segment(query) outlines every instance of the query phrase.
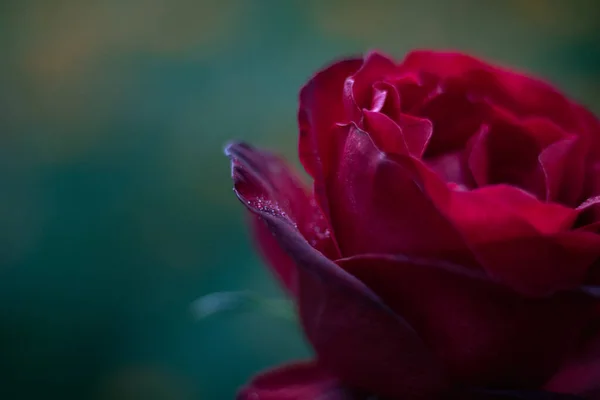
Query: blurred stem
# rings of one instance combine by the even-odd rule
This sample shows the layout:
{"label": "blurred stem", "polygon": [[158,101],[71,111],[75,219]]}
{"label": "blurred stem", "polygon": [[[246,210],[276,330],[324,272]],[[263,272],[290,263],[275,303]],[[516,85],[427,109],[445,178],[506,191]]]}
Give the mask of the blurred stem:
{"label": "blurred stem", "polygon": [[256,312],[281,319],[295,322],[296,320],[293,304],[290,300],[266,298],[253,292],[242,291],[236,292],[216,292],[200,297],[191,304],[191,310],[194,316],[200,320],[219,314],[235,312]]}

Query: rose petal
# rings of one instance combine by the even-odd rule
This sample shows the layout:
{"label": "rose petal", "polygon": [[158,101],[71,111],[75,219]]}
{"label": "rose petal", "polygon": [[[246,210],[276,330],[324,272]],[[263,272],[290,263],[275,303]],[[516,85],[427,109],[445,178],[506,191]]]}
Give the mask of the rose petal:
{"label": "rose petal", "polygon": [[[523,120],[518,120],[496,107],[490,107],[490,119],[470,141],[467,148],[471,172],[478,186],[482,186],[494,184],[508,184],[519,187],[535,195],[541,199],[550,200],[552,192],[558,192],[562,177],[560,172],[565,165],[565,156],[561,157],[561,152],[571,155],[566,148],[552,148],[545,155],[544,151],[556,143],[569,137],[560,128],[548,120],[540,118],[531,118]],[[573,181],[572,188],[577,188],[576,182],[582,180],[578,178]]]}
{"label": "rose petal", "polygon": [[[594,114],[582,107],[577,107],[578,116],[582,117],[580,118],[582,133],[581,138],[582,146],[588,151],[587,158],[585,162],[585,176],[583,192],[583,199],[598,196],[600,196],[600,120]],[[598,220],[600,220],[600,215],[598,215]]]}
{"label": "rose petal", "polygon": [[411,71],[407,72],[397,69],[393,75],[388,77],[386,81],[392,84],[396,89],[399,94],[400,98],[401,111],[405,113],[414,114],[414,111],[420,109],[420,107],[431,99],[440,94],[439,79],[431,74],[422,73],[418,71]]}
{"label": "rose petal", "polygon": [[460,76],[466,72],[472,70],[494,68],[490,65],[488,65],[474,57],[465,54],[454,52],[444,52],[421,50],[417,50],[411,52],[406,55],[404,60],[400,63],[399,68],[405,71],[425,71],[431,74],[444,78]]}
{"label": "rose petal", "polygon": [[470,95],[484,99],[504,108],[519,116],[530,116],[534,115],[547,117],[560,126],[568,130],[575,130],[579,125],[574,104],[550,85],[540,80],[515,72],[494,66],[465,54],[449,52],[417,51],[408,54],[404,60],[399,66],[399,70],[409,72],[418,71],[432,74],[446,80],[458,78],[469,86]]}
{"label": "rose petal", "polygon": [[365,109],[363,112],[363,122],[364,128],[369,134],[379,149],[386,153],[392,154],[405,155],[410,154],[417,158],[421,158],[432,133],[432,125],[428,120],[417,118],[402,114],[398,116],[397,121],[392,120],[389,116],[379,112],[370,111]]}
{"label": "rose petal", "polygon": [[582,229],[590,231],[595,231],[590,228],[600,223],[600,195],[593,197],[588,199],[577,208],[579,212],[579,217],[576,225]]}
{"label": "rose petal", "polygon": [[332,226],[343,255],[347,256],[364,253],[403,253],[437,255],[460,259],[466,263],[469,256],[469,251],[456,229],[438,210],[429,197],[446,196],[446,186],[434,174],[412,157],[395,158],[380,151],[374,144],[368,134],[353,125],[338,128],[337,134],[336,153],[332,155],[336,168],[328,173],[327,185],[329,202],[332,206],[331,213]]}
{"label": "rose petal", "polygon": [[487,150],[487,144],[489,133],[489,125],[483,125],[477,134],[472,137],[467,144],[467,162],[472,176],[477,186],[482,186],[486,184],[488,180],[489,162]]}
{"label": "rose petal", "polygon": [[404,137],[402,130],[397,123],[384,114],[367,110],[363,110],[364,120],[364,128],[370,134],[371,138],[377,146],[380,149],[388,153],[407,155],[409,154],[408,146]]}
{"label": "rose petal", "polygon": [[533,390],[483,390],[475,391],[475,390],[468,393],[462,394],[456,399],[465,400],[587,400],[578,396],[567,394]]}
{"label": "rose petal", "polygon": [[535,140],[526,134],[523,130],[516,126],[506,124],[496,121],[485,132],[485,139],[484,150],[487,157],[486,180],[477,182],[479,186],[498,184],[507,184],[521,188],[543,199],[546,194],[545,180],[542,168],[538,161],[541,150]]}
{"label": "rose petal", "polygon": [[[587,199],[596,197],[600,195],[600,159],[596,162],[591,164],[587,170],[587,174],[589,175],[589,179],[586,180],[587,183],[585,191]],[[600,221],[600,213],[594,213],[594,219]]]}
{"label": "rose petal", "polygon": [[[257,376],[240,390],[236,398],[238,400],[377,400],[382,398],[362,393],[345,386],[332,374],[314,362],[304,362],[284,366],[264,372]],[[582,400],[580,397],[556,393],[535,391],[526,391],[472,390],[468,392],[456,393],[449,393],[439,399],[472,400]]]}
{"label": "rose petal", "polygon": [[407,114],[401,114],[397,117],[397,121],[401,128],[410,153],[417,158],[422,158],[433,134],[433,126],[430,120],[422,118],[411,116]]}
{"label": "rose petal", "polygon": [[436,157],[442,154],[459,150],[465,147],[468,140],[480,130],[482,124],[489,119],[489,107],[485,104],[473,101],[468,95],[467,88],[447,81],[443,86],[439,86],[437,94],[413,111],[414,115],[430,120],[433,125],[433,134],[428,144],[425,154],[425,158]]}
{"label": "rose petal", "polygon": [[[408,324],[380,302],[378,297],[358,280],[346,273],[320,252],[309,244],[299,230],[300,224],[294,225],[286,210],[268,196],[273,194],[263,175],[256,173],[246,155],[247,146],[234,146],[228,151],[233,161],[237,195],[250,210],[264,221],[282,249],[293,259],[297,269],[298,281],[298,295],[296,299],[305,333],[315,349],[320,362],[347,382],[357,387],[385,395],[400,396],[415,394],[425,395],[438,392],[444,387],[442,374],[423,343]],[[268,207],[264,207],[266,197],[273,203]]]}
{"label": "rose petal", "polygon": [[431,169],[446,182],[451,186],[462,188],[460,189],[474,188],[475,186],[474,180],[467,165],[466,158],[463,152],[455,152],[446,154],[433,158],[428,158],[426,161],[427,166]]}
{"label": "rose petal", "polygon": [[534,296],[544,296],[559,290],[575,288],[582,283],[587,270],[593,261],[600,256],[600,236],[588,232],[578,231],[568,231],[579,212],[553,203],[542,203],[526,193],[514,187],[498,185],[482,188],[469,192],[454,191],[450,205],[446,212],[467,239],[478,260],[489,275],[523,294]]}
{"label": "rose petal", "polygon": [[583,135],[588,139],[591,144],[590,148],[592,157],[595,160],[600,160],[600,135],[597,133],[600,132],[600,119],[592,112],[581,105],[575,104],[574,107],[574,112],[578,119],[578,130],[581,130]]}
{"label": "rose petal", "polygon": [[373,84],[373,95],[371,107],[369,110],[375,112],[381,112],[396,121],[401,112],[400,96],[396,88],[389,82],[378,81]]}
{"label": "rose petal", "polygon": [[368,400],[364,396],[354,393],[343,385],[337,378],[314,362],[308,362],[283,366],[263,373],[256,377],[238,392],[237,400],[313,400],[317,399],[328,400]]}
{"label": "rose petal", "polygon": [[[322,214],[298,177],[287,166],[283,161],[269,153],[259,151],[244,143],[231,143],[224,151],[230,157],[232,166],[232,176],[238,197],[243,198],[247,206],[269,213],[273,213],[284,217],[288,223],[296,225],[305,238],[316,248],[328,255],[335,258],[338,252],[332,237],[328,234],[329,228]],[[280,250],[271,234],[260,220],[253,217],[252,225],[259,247],[276,274],[288,290],[292,293],[296,292],[296,273],[292,262],[287,255]]]}
{"label": "rose petal", "polygon": [[[576,226],[580,227],[576,231],[590,232],[600,236],[600,196],[598,196],[587,200],[577,209],[581,212]],[[600,255],[597,258],[588,269],[586,274],[585,283],[589,285],[600,286]]]}
{"label": "rose petal", "polygon": [[588,234],[584,232],[564,233],[554,237],[531,237],[520,238],[478,246],[474,250],[487,272],[495,279],[528,296],[546,296],[561,290],[573,289],[583,284],[584,279],[593,262],[600,254],[600,241],[598,235]]}
{"label": "rose petal", "polygon": [[553,201],[572,206],[580,198],[584,182],[585,172],[585,158],[582,153],[583,146],[583,142],[575,138],[569,138],[557,142],[546,148],[539,156],[539,161],[544,173],[546,184],[546,201]]}
{"label": "rose petal", "polygon": [[293,261],[278,245],[276,240],[261,219],[255,215],[251,215],[251,227],[254,240],[263,258],[264,258],[286,290],[293,296],[297,295],[297,275],[295,265]]}
{"label": "rose petal", "polygon": [[414,394],[428,394],[441,390],[443,382],[439,368],[420,339],[408,324],[381,303],[376,295],[361,283],[307,244],[297,231],[290,229],[283,219],[265,213],[263,217],[275,234],[281,246],[294,259],[299,270],[299,294],[298,305],[304,331],[317,353],[319,361],[353,386],[384,395],[395,396]]}
{"label": "rose petal", "polygon": [[544,385],[545,389],[558,392],[577,394],[591,400],[600,399],[600,321],[596,321],[590,328],[591,333],[585,340],[575,356],[558,372]]}
{"label": "rose petal", "polygon": [[315,179],[320,178],[322,173],[322,164],[327,162],[331,140],[329,133],[335,124],[349,121],[343,102],[345,80],[359,69],[363,63],[363,59],[348,59],[336,63],[324,69],[318,73],[301,89],[298,119],[300,132],[299,143],[299,152],[300,160],[308,173]]}
{"label": "rose petal", "polygon": [[[590,285],[594,290],[600,292],[600,258],[594,262],[588,270],[585,281],[585,285]],[[600,224],[598,227],[600,234]]]}
{"label": "rose petal", "polygon": [[565,293],[542,299],[527,299],[467,268],[446,263],[409,257],[365,255],[339,260],[338,264],[347,271],[357,277],[375,292],[399,315],[403,316],[416,330],[445,366],[453,381],[459,385],[519,388],[540,384],[552,374],[560,364],[583,325],[593,312],[595,300],[579,293]]}
{"label": "rose petal", "polygon": [[553,203],[543,203],[530,194],[513,186],[505,185],[495,185],[479,188],[468,192],[462,191],[453,191],[451,201],[446,211],[450,217],[467,237],[471,243],[483,243],[522,237],[538,236],[544,234],[552,234],[568,230],[574,223],[578,215],[578,211]]}
{"label": "rose petal", "polygon": [[[347,78],[344,84],[344,102],[347,111],[347,115],[350,115],[353,121],[359,122],[361,118],[360,111],[364,108],[368,109],[371,104],[375,93],[373,89],[374,83],[384,80],[385,76],[391,73],[395,70],[395,62],[388,57],[378,52],[372,52],[367,54],[361,67],[353,74]],[[337,121],[341,123],[346,121]]]}

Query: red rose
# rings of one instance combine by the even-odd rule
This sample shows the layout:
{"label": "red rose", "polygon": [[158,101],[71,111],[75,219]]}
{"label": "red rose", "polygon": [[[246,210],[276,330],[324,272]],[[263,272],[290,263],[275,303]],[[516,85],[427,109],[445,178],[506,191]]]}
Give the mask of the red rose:
{"label": "red rose", "polygon": [[301,163],[314,180],[312,192],[279,158],[238,142],[227,147],[237,196],[255,216],[254,229],[261,249],[296,303],[305,334],[316,352],[316,362],[286,367],[260,376],[241,392],[240,399],[274,400],[391,398],[558,398],[560,392],[600,400],[600,207],[600,123],[596,117],[543,82],[461,54],[422,51],[410,53],[399,65],[380,53],[338,62],[315,75],[300,93],[299,150]]}

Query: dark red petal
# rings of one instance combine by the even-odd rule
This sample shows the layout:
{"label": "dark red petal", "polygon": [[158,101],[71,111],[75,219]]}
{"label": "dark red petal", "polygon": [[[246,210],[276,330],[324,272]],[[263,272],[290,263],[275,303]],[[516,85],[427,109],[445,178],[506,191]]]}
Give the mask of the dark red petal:
{"label": "dark red petal", "polygon": [[332,141],[330,133],[336,124],[351,121],[353,116],[348,114],[345,104],[344,86],[346,79],[358,70],[363,63],[363,59],[347,59],[334,64],[317,73],[300,91],[300,102],[298,114],[299,134],[299,158],[307,173],[314,178],[313,190],[315,199],[319,206],[323,211],[325,218],[329,218],[329,205],[325,194],[324,177],[324,171],[329,169]]}
{"label": "dark red petal", "polygon": [[315,350],[321,363],[350,385],[386,396],[397,396],[426,395],[440,391],[444,387],[440,369],[421,340],[407,323],[382,304],[377,296],[359,281],[310,246],[293,226],[280,216],[254,210],[265,220],[281,246],[294,260],[298,268],[299,278],[299,293],[297,301],[304,331]]}
{"label": "dark red petal", "polygon": [[[337,257],[338,251],[333,239],[329,234],[329,228],[327,222],[302,183],[296,175],[283,161],[269,153],[256,150],[246,144],[240,143],[233,143],[226,148],[225,152],[231,158],[232,174],[236,193],[248,208],[280,215],[290,224],[297,226],[301,233],[315,248],[331,257]],[[295,294],[296,273],[292,261],[278,247],[271,234],[260,220],[253,217],[252,226],[261,251],[287,289]]]}
{"label": "dark red petal", "polygon": [[307,362],[283,366],[263,373],[256,377],[238,392],[237,400],[313,400],[317,399],[328,400],[367,400],[365,398],[347,388],[332,374],[313,362]]}
{"label": "dark red petal", "polygon": [[405,58],[400,64],[399,68],[404,71],[412,71],[419,72],[423,71],[444,78],[459,76],[470,70],[486,68],[492,67],[485,64],[481,61],[471,56],[464,54],[453,52],[441,52],[421,50],[417,50],[407,54]]}
{"label": "dark red petal", "polygon": [[409,150],[402,131],[398,124],[384,114],[379,112],[375,112],[367,110],[363,110],[364,120],[364,127],[377,147],[383,151],[390,153],[404,155],[409,155]]}
{"label": "dark red petal", "polygon": [[548,381],[544,387],[545,389],[558,392],[577,394],[583,396],[587,399],[594,400],[600,399],[600,325],[598,320],[591,329],[591,335],[585,340],[575,356],[558,372]]}
{"label": "dark red petal", "polygon": [[477,186],[482,186],[486,185],[489,179],[488,177],[489,165],[489,156],[487,150],[487,144],[489,133],[489,125],[483,125],[477,133],[469,141],[466,147],[467,149],[467,163],[474,181]]}
{"label": "dark red petal", "polygon": [[370,111],[379,112],[387,115],[394,120],[396,121],[401,112],[400,96],[396,88],[389,82],[378,81],[373,84],[373,96]]}
{"label": "dark red petal", "polygon": [[[580,211],[580,215],[577,224],[578,228],[577,231],[589,232],[600,236],[600,196],[589,199],[578,208]],[[586,284],[600,287],[600,254],[588,269],[585,279]]]}
{"label": "dark red petal", "polygon": [[365,57],[364,62],[361,67],[357,72],[347,78],[344,84],[344,103],[346,107],[347,114],[352,116],[352,121],[359,122],[360,118],[360,111],[364,108],[370,108],[374,94],[374,83],[383,81],[385,76],[393,72],[395,68],[394,61],[382,54],[377,52],[371,52]]}
{"label": "dark red petal", "polygon": [[587,225],[586,225],[581,228],[580,228],[576,230],[581,230],[595,233],[600,234],[600,221],[598,221]]}
{"label": "dark red petal", "polygon": [[544,82],[526,75],[494,66],[470,56],[464,54],[449,52],[415,51],[407,55],[405,59],[399,66],[400,71],[412,72],[418,71],[432,74],[444,80],[459,78],[468,89],[470,95],[474,98],[480,98],[502,107],[519,116],[537,115],[547,117],[560,126],[568,130],[576,130],[580,125],[580,119],[576,112],[576,106],[550,85]]}
{"label": "dark red petal", "polygon": [[278,245],[276,240],[273,236],[264,222],[253,213],[250,217],[250,222],[254,240],[261,254],[273,271],[277,277],[289,293],[295,296],[298,290],[297,285],[297,275],[295,265],[293,261]]}
{"label": "dark red petal", "polygon": [[339,265],[365,283],[376,293],[399,315],[408,320],[436,355],[441,359],[454,382],[472,387],[481,386],[516,388],[534,388],[545,381],[558,367],[585,323],[593,312],[594,300],[580,293],[565,293],[541,299],[527,299],[500,285],[495,284],[473,270],[450,264],[408,257],[357,256],[337,261]]}
{"label": "dark red petal", "polygon": [[489,119],[489,107],[485,104],[473,101],[468,95],[465,88],[458,85],[446,83],[443,87],[439,85],[438,94],[413,111],[415,115],[429,119],[433,124],[433,134],[425,152],[425,157],[435,157],[448,152],[456,151],[465,147],[468,140],[480,130],[482,124]]}
{"label": "dark red petal", "polygon": [[[531,118],[519,120],[497,107],[490,107],[489,119],[476,136],[472,137],[467,147],[471,172],[478,186],[505,183],[522,188],[544,200],[554,199],[560,188],[562,175],[559,171],[565,170],[569,165],[566,161],[566,156],[573,156],[568,145],[575,140],[546,118]],[[575,192],[577,198],[581,190],[581,178],[574,178],[571,187]],[[571,139],[569,143],[560,147],[551,147],[557,143],[567,139]],[[583,174],[583,169],[578,170],[568,169],[570,173]],[[583,166],[581,161],[571,164]]]}
{"label": "dark red petal", "polygon": [[344,83],[346,79],[358,70],[363,63],[363,59],[348,59],[336,63],[319,72],[301,89],[298,119],[300,132],[299,141],[299,152],[300,160],[308,173],[314,178],[319,179],[322,173],[322,165],[327,162],[327,158],[330,152],[331,139],[329,135],[335,124],[349,121],[344,105]]}
{"label": "dark red petal", "polygon": [[568,231],[577,216],[578,211],[550,203],[542,203],[519,189],[508,186],[489,186],[469,192],[454,191],[450,207],[445,211],[470,242],[470,247],[483,267],[491,277],[526,295],[537,296],[547,295],[561,289],[571,289],[581,284],[586,273],[592,262],[600,256],[600,236],[592,233],[580,231]]}
{"label": "dark red petal", "polygon": [[331,157],[336,161],[335,168],[329,172],[327,182],[328,198],[331,205],[331,222],[343,256],[365,253],[402,253],[436,255],[450,257],[468,258],[468,249],[455,228],[437,209],[430,197],[445,196],[447,191],[444,183],[416,159],[408,156],[395,158],[380,151],[367,134],[353,125],[338,128],[336,135],[336,152]]}
{"label": "dark red petal", "polygon": [[[443,381],[439,368],[420,339],[406,322],[381,303],[378,297],[359,281],[344,271],[311,245],[300,231],[301,223],[293,223],[288,210],[279,206],[275,199],[269,181],[265,181],[266,172],[255,168],[255,156],[257,152],[244,145],[233,145],[227,149],[234,166],[234,176],[238,197],[251,211],[265,222],[281,248],[292,258],[297,268],[298,282],[298,294],[296,299],[305,333],[315,349],[320,362],[351,385],[385,395],[398,396],[418,394],[424,396],[442,389]],[[269,198],[269,207],[265,206],[265,198]],[[307,201],[296,197],[293,201]],[[286,204],[287,198],[283,197],[282,204]],[[264,161],[267,157],[256,157]]]}
{"label": "dark red petal", "polygon": [[[591,287],[600,289],[600,257],[591,266],[588,271],[586,276],[585,283],[586,285],[590,285]],[[600,223],[597,228],[598,228],[598,233],[600,233]]]}
{"label": "dark red petal", "polygon": [[427,166],[432,170],[453,188],[459,188],[462,190],[475,187],[474,179],[473,178],[468,167],[464,152],[458,151],[445,154],[432,158],[428,158],[426,161]]}
{"label": "dark red petal", "polygon": [[[582,142],[584,143],[583,147],[588,151],[587,159],[585,163],[585,177],[583,191],[583,199],[578,199],[581,201],[591,197],[600,196],[600,120],[593,114],[582,107],[578,107],[578,115],[580,115],[582,128],[584,135]],[[599,221],[600,219],[600,214],[596,214]]]}
{"label": "dark red petal", "polygon": [[521,188],[545,200],[546,192],[545,179],[542,168],[538,160],[541,149],[536,141],[519,127],[495,121],[487,132],[484,151],[488,154],[486,182],[478,182],[479,186],[498,184],[507,184]]}
{"label": "dark red petal", "polygon": [[390,154],[406,155],[410,154],[417,158],[421,158],[432,133],[432,126],[431,121],[402,114],[400,114],[395,121],[386,114],[364,109],[363,114],[364,119],[363,122],[364,128],[369,134],[376,145],[381,151]]}
{"label": "dark red petal", "polygon": [[486,270],[491,276],[525,295],[536,296],[544,296],[562,290],[575,288],[582,284],[586,275],[592,264],[600,255],[600,235],[584,232],[572,231],[548,237],[524,237],[478,246],[474,249]]}
{"label": "dark red petal", "polygon": [[[586,197],[589,198],[600,196],[600,159],[594,163],[590,163],[590,164],[586,171],[588,176],[586,188]],[[596,216],[600,221],[600,214],[596,214]]]}
{"label": "dark red petal", "polygon": [[590,111],[584,107],[579,105],[575,105],[574,108],[578,118],[578,127],[582,134],[586,136],[590,143],[591,157],[593,160],[600,161],[600,119]]}
{"label": "dark red petal", "polygon": [[452,191],[451,201],[446,211],[450,217],[472,243],[476,244],[522,237],[546,235],[566,231],[572,226],[578,215],[577,211],[555,203],[543,203],[530,194],[518,188],[507,185],[495,185],[479,188],[469,192],[463,191]]}
{"label": "dark red petal", "polygon": [[[578,396],[567,394],[533,390],[472,390],[471,392],[463,394],[457,395],[457,397],[451,397],[448,399],[467,400],[587,400]],[[586,399],[589,400],[595,400],[593,399]]]}
{"label": "dark red petal", "polygon": [[546,184],[546,200],[558,202],[568,205],[574,205],[580,197],[582,192],[585,174],[585,158],[582,153],[583,143],[579,140],[575,138],[568,138],[557,142],[549,146],[540,154],[539,159],[545,178]]}
{"label": "dark red petal", "polygon": [[417,158],[422,158],[433,133],[433,127],[432,122],[426,119],[408,115],[409,114],[401,114],[397,117],[397,121],[401,128],[410,153]]}
{"label": "dark red petal", "polygon": [[600,222],[600,195],[593,197],[588,199],[576,209],[579,211],[579,217],[576,226],[581,229],[593,232],[597,230],[593,228],[595,228]]}
{"label": "dark red petal", "polygon": [[440,94],[439,79],[430,74],[426,74],[416,71],[403,72],[397,69],[393,76],[387,77],[386,81],[393,85],[399,94],[401,110],[405,113],[413,114],[417,110],[425,103],[436,96]]}

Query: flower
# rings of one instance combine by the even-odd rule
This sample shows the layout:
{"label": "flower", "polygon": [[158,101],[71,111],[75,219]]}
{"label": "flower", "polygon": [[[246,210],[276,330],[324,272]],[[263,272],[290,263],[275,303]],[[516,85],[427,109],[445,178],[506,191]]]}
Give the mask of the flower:
{"label": "flower", "polygon": [[493,398],[569,394],[600,400],[600,121],[591,113],[542,81],[460,54],[416,50],[398,64],[376,51],[362,58],[339,61],[315,75],[301,90],[299,113],[299,154],[303,167],[314,180],[311,191],[280,158],[242,143],[228,145],[236,194],[253,215],[253,227],[259,247],[296,304],[305,335],[316,352],[316,361],[286,367],[261,376],[240,392],[240,399],[280,400],[365,398],[370,395],[393,399],[434,398]]}

